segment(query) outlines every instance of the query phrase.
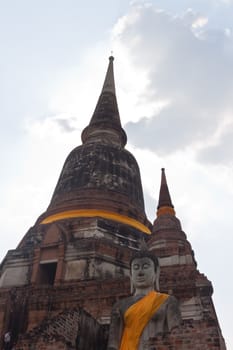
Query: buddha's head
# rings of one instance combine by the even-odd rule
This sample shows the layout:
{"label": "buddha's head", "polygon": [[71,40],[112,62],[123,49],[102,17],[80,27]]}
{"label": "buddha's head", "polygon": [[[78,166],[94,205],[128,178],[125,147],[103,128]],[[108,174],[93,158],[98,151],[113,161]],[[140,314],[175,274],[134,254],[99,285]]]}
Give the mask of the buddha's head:
{"label": "buddha's head", "polygon": [[157,257],[151,252],[147,250],[142,250],[134,254],[130,262],[130,266],[131,280],[132,291],[138,289],[143,290],[154,289],[158,291],[159,289],[159,262]]}

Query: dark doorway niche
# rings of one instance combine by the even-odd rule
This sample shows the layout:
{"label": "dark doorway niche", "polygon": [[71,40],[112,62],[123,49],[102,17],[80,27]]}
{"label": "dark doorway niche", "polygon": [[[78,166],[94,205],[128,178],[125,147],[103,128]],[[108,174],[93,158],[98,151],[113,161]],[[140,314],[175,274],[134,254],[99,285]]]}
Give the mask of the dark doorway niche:
{"label": "dark doorway niche", "polygon": [[57,266],[57,262],[50,262],[46,263],[40,263],[39,281],[39,284],[46,284],[53,285],[54,283],[56,272]]}

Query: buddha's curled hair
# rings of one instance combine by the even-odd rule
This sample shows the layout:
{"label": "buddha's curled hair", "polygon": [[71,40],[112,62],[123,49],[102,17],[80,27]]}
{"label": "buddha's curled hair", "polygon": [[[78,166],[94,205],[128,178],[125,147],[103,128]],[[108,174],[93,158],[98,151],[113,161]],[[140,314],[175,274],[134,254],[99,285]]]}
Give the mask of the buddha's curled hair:
{"label": "buddha's curled hair", "polygon": [[145,241],[143,239],[140,243],[140,250],[137,251],[133,253],[133,254],[130,261],[130,266],[131,268],[132,261],[137,258],[141,258],[145,257],[149,258],[154,262],[155,270],[156,272],[159,266],[159,261],[156,255],[151,251],[149,251]]}

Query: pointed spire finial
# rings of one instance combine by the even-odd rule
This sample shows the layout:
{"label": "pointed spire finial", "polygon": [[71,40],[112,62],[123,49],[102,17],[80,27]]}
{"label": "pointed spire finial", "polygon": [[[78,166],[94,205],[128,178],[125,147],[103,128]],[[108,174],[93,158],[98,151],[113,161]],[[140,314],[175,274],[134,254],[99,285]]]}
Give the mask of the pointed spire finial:
{"label": "pointed spire finial", "polygon": [[111,55],[109,58],[109,63],[107,71],[105,78],[104,85],[103,83],[102,93],[105,92],[110,92],[114,94],[116,93],[115,90],[115,83],[114,78],[113,65],[114,57]]}
{"label": "pointed spire finial", "polygon": [[162,168],[161,171],[162,171],[161,178],[161,184],[159,196],[159,200],[157,209],[157,216],[164,214],[168,214],[175,215],[175,212],[174,207],[172,203],[168,187],[165,172],[165,168]]}
{"label": "pointed spire finial", "polygon": [[107,144],[113,144],[122,147],[124,147],[127,141],[127,137],[121,125],[116,96],[115,86],[113,65],[114,57],[111,55],[109,58],[109,62],[104,82],[103,87],[94,112],[90,122],[88,126],[83,130],[82,135],[82,139],[83,143],[90,142],[99,142]]}

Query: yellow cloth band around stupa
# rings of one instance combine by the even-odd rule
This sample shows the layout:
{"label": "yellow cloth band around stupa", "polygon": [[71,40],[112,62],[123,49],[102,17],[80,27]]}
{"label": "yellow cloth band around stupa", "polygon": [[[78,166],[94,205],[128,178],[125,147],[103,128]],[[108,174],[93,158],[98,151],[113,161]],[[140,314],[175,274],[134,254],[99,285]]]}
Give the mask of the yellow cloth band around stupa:
{"label": "yellow cloth band around stupa", "polygon": [[162,206],[164,207],[160,207],[157,211],[157,216],[168,214],[169,214],[173,216],[175,216],[175,214],[176,214],[174,209],[172,207],[168,206]]}
{"label": "yellow cloth band around stupa", "polygon": [[70,210],[54,214],[47,217],[40,223],[42,224],[46,224],[51,223],[55,221],[71,218],[84,217],[101,217],[107,219],[108,219],[122,223],[133,227],[147,234],[151,234],[151,232],[149,228],[135,219],[119,214],[103,210],[89,209],[80,209],[76,210]]}

